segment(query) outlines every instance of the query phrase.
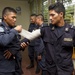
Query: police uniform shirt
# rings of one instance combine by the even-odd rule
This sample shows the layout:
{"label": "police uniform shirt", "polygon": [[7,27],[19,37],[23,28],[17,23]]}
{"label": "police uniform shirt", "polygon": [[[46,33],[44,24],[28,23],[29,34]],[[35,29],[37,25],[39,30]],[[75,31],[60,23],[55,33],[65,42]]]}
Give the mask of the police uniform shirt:
{"label": "police uniform shirt", "polygon": [[[34,23],[30,23],[28,31],[31,32],[35,31],[34,30],[38,29],[38,25],[37,25]],[[31,41],[29,45],[32,46],[36,46],[38,44],[34,42],[36,42],[36,39],[32,40],[34,41]]]}
{"label": "police uniform shirt", "polygon": [[73,28],[69,25],[64,24],[66,25],[62,27],[57,27],[52,25],[41,28],[41,35],[44,42],[46,53],[46,65],[47,71],[50,73],[48,75],[51,73],[55,72],[55,74],[54,75],[56,74],[56,70],[58,74],[56,75],[71,75],[73,71],[73,66],[72,57],[73,45],[74,41],[73,43],[73,39],[75,35],[74,31],[75,33],[75,29]]}
{"label": "police uniform shirt", "polygon": [[[8,50],[9,47],[10,49],[11,45],[13,47],[13,45],[12,45],[14,41],[12,40],[16,37],[14,36],[17,36],[18,32],[14,29],[10,29],[3,21],[0,25],[0,72],[14,72],[15,70],[15,63],[14,59],[9,59],[11,60],[5,59],[4,55],[4,51],[7,50]],[[15,40],[16,40],[16,39],[15,38]],[[11,42],[12,42],[12,43],[11,44]],[[16,45],[15,44],[15,46],[16,46]],[[13,49],[14,49],[15,48],[13,48]]]}

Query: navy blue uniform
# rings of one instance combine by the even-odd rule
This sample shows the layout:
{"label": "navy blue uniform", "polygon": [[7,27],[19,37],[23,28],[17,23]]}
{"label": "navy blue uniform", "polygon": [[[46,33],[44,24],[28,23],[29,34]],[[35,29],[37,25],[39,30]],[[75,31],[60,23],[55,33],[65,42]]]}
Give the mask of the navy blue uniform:
{"label": "navy blue uniform", "polygon": [[[32,63],[34,63],[34,59],[35,47],[35,46],[39,45],[36,43],[35,44],[36,40],[32,40],[34,41],[31,41],[28,47],[28,54],[30,59]],[[31,32],[34,30],[36,30],[38,27],[36,24],[32,23],[29,25],[29,27],[28,31]]]}
{"label": "navy blue uniform", "polygon": [[[16,68],[15,66],[16,64],[15,60],[18,59],[16,56],[18,56],[20,48],[21,48],[20,45],[19,37],[18,36],[18,32],[11,27],[7,26],[3,21],[0,25],[0,73],[3,75],[2,73],[8,73],[11,75],[16,75],[12,73],[15,72]],[[5,49],[6,50],[8,50],[16,57],[15,58],[14,60],[13,56],[9,59],[5,59],[4,54]],[[18,53],[18,54],[17,55],[17,53]],[[10,73],[11,73],[12,74],[10,74]]]}
{"label": "navy blue uniform", "polygon": [[[34,44],[36,45],[32,47],[34,47],[35,54],[36,52],[36,57],[39,55],[43,56],[41,57],[43,58],[39,61],[37,60],[38,63],[43,72],[42,71],[42,75],[45,75],[46,68],[45,65],[45,49],[43,41],[41,37],[37,37],[39,38],[36,38]],[[25,38],[25,39],[22,40],[22,42],[29,42],[30,43],[30,41],[29,40]],[[40,27],[38,25],[38,28],[40,28],[48,25],[43,23]],[[32,44],[28,44],[30,45]],[[32,42],[32,41],[31,40],[31,42]]]}
{"label": "navy blue uniform", "polygon": [[[37,56],[40,55],[42,56],[42,59],[38,62],[42,70],[46,70],[45,65],[45,49],[43,41],[41,37],[39,37],[37,38],[35,43],[38,43],[37,47],[36,45],[35,47],[37,55]],[[48,25],[46,24],[43,23],[43,24],[38,27],[40,28]]]}
{"label": "navy blue uniform", "polygon": [[44,42],[46,53],[46,58],[45,56],[46,60],[46,65],[47,71],[46,75],[71,75],[73,71],[72,55],[73,47],[75,44],[75,28],[73,26],[65,24],[63,27],[59,27],[54,25],[52,25],[45,27],[41,28],[41,33],[42,35],[41,36]]}

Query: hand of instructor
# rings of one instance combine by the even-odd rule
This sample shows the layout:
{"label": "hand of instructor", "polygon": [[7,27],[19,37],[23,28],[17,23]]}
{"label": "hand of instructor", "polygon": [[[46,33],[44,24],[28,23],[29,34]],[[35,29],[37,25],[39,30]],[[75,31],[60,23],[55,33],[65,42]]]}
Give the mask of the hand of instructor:
{"label": "hand of instructor", "polygon": [[20,33],[22,30],[22,25],[17,25],[14,29]]}

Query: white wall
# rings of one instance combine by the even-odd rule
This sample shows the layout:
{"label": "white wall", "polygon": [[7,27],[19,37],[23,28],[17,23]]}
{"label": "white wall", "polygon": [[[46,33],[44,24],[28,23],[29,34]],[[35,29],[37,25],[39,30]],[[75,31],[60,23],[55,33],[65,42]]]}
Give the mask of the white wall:
{"label": "white wall", "polygon": [[12,7],[16,9],[16,7],[21,7],[21,14],[18,14],[17,16],[17,20],[16,24],[17,24],[20,25],[18,24],[23,25],[23,28],[28,29],[29,24],[30,20],[30,12],[29,5],[27,1],[22,1],[16,0],[18,1],[12,0],[0,0],[0,19],[2,16],[2,11],[4,7],[8,7],[8,6]]}

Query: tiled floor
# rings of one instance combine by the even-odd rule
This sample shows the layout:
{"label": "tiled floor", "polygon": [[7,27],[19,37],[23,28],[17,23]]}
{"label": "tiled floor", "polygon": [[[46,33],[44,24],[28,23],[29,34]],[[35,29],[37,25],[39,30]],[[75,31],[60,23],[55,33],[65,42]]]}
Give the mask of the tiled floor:
{"label": "tiled floor", "polygon": [[41,75],[41,73],[37,74],[35,74],[36,64],[36,62],[34,68],[28,70],[28,69],[25,68],[29,65],[29,61],[27,47],[23,53],[22,51],[22,67],[24,74],[22,75]]}

